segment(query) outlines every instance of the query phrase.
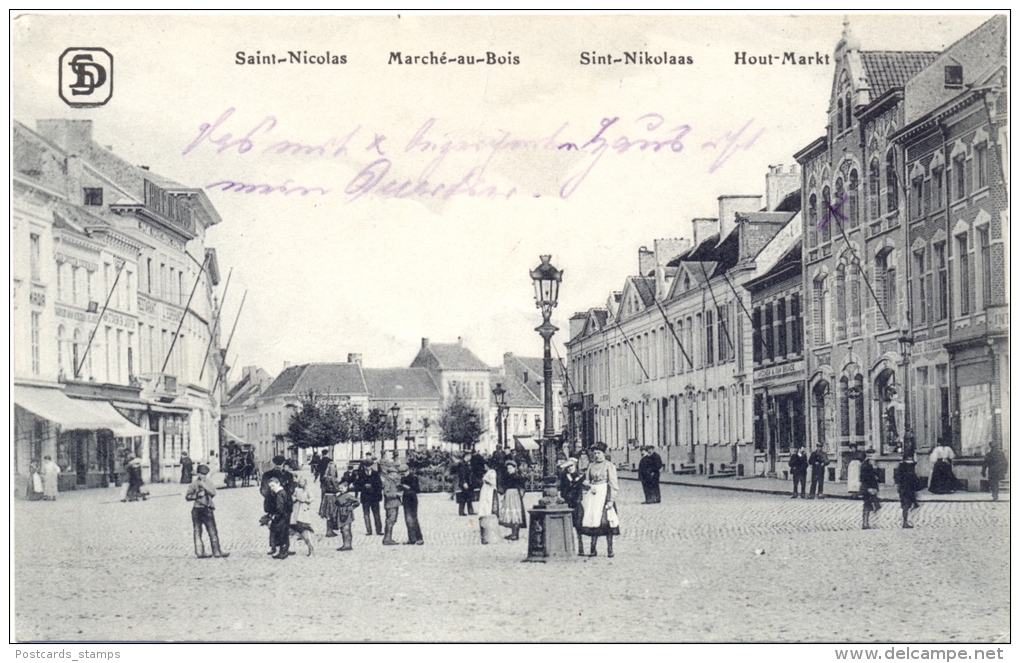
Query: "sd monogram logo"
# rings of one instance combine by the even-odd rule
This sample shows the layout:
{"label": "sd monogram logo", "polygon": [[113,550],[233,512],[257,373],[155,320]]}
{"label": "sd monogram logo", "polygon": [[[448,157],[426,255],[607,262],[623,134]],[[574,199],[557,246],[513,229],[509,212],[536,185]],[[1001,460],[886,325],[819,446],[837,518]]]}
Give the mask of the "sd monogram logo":
{"label": "sd monogram logo", "polygon": [[103,48],[68,48],[61,55],[59,61],[59,95],[70,107],[81,108],[97,107],[107,103],[113,95],[113,56]]}

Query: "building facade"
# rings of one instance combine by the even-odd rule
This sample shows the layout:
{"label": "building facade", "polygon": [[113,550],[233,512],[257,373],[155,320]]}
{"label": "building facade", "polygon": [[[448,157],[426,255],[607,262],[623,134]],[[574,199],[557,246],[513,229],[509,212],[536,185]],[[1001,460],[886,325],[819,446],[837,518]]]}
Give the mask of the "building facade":
{"label": "building facade", "polygon": [[1002,230],[1008,217],[1001,140],[1005,140],[1005,19],[997,16],[944,52],[865,52],[847,24],[836,48],[827,132],[795,155],[803,168],[805,329],[808,437],[835,451],[840,475],[854,449],[875,448],[881,477],[891,482],[891,471],[906,450],[928,451],[940,440],[953,444],[957,454],[973,459],[992,440],[1002,441],[1004,390],[1006,308]]}
{"label": "building facade", "polygon": [[[214,388],[221,368],[214,288],[220,279],[215,251],[205,246],[205,230],[221,220],[201,189],[187,188],[126,161],[92,139],[92,121],[44,120],[33,130],[15,121],[12,132],[13,343],[16,416],[15,469],[21,477],[30,461],[49,454],[62,467],[61,489],[104,485],[120,477],[127,454],[141,457],[149,481],[174,478],[182,450],[203,459],[216,450],[220,399]],[[105,414],[114,415],[111,426],[101,426]]]}

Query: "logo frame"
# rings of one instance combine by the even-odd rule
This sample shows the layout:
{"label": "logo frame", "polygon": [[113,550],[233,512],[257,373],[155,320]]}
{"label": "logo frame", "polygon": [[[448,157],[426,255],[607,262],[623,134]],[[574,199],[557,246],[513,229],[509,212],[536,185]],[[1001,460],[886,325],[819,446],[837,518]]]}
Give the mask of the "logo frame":
{"label": "logo frame", "polygon": [[[113,95],[113,82],[114,56],[103,47],[69,47],[62,52],[58,60],[58,93],[61,99],[72,108],[93,108],[102,106],[109,102]],[[69,67],[77,77],[65,84],[65,71]],[[93,99],[84,102],[83,98],[90,97],[98,91],[97,99],[102,98],[101,102]],[[94,55],[101,54],[106,58],[100,57],[98,62]]]}

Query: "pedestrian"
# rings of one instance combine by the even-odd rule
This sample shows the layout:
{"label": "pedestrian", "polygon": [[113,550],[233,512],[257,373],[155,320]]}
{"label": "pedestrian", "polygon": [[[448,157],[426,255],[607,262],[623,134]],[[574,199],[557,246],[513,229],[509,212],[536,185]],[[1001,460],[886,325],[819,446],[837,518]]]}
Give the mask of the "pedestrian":
{"label": "pedestrian", "polygon": [[391,463],[386,463],[383,467],[385,468],[381,475],[383,489],[383,504],[385,512],[385,527],[383,545],[398,545],[393,538],[393,532],[397,522],[401,503],[400,478],[395,466]]}
{"label": "pedestrian", "polygon": [[909,456],[905,456],[894,472],[894,481],[897,486],[902,512],[902,528],[913,528],[908,521],[908,511],[919,508],[917,497],[917,491],[920,487],[918,477],[916,473],[916,461],[911,453]]}
{"label": "pedestrian", "polygon": [[401,491],[405,522],[408,539],[404,545],[423,545],[424,541],[418,518],[418,496],[420,492],[419,478],[412,468],[408,468],[405,474],[401,477],[399,487]]}
{"label": "pedestrian", "polygon": [[465,452],[453,467],[452,471],[455,481],[455,498],[458,505],[458,512],[460,516],[475,515],[473,504],[474,491],[473,484],[474,479],[473,475],[473,471],[470,460],[471,456],[470,452]]}
{"label": "pedestrian", "polygon": [[818,499],[824,499],[823,491],[826,468],[830,461],[829,457],[825,451],[823,442],[819,441],[816,446],[816,448],[811,454],[808,461],[811,469],[811,484],[809,498],[814,500],[816,496],[816,488]]}
{"label": "pedestrian", "polygon": [[582,498],[585,491],[584,486],[584,477],[578,470],[578,460],[572,457],[565,460],[562,464],[559,479],[559,490],[561,496],[569,507],[573,510],[572,517],[572,523],[576,533],[578,545],[578,556],[584,556],[583,537],[581,531],[583,520]]}
{"label": "pedestrian", "polygon": [[56,500],[58,489],[58,479],[61,469],[52,459],[50,455],[46,455],[40,469],[43,483],[43,499],[51,501]]}
{"label": "pedestrian", "polygon": [[[276,511],[278,499],[275,492],[270,488],[270,483],[275,480],[287,495],[288,500],[291,499],[293,488],[293,475],[285,469],[286,458],[278,454],[272,460],[274,467],[262,474],[260,485],[260,492],[263,497],[263,505],[266,516],[265,520],[271,523],[273,515]],[[269,539],[270,543],[270,550],[268,554],[275,556],[278,552],[278,538],[270,527]],[[289,509],[287,524],[289,528]],[[289,543],[289,532],[287,538]]]}
{"label": "pedestrian", "polygon": [[44,495],[43,480],[40,471],[40,464],[36,459],[30,463],[29,470],[29,474],[26,492],[26,499],[30,501],[36,501],[44,499]]}
{"label": "pedestrian", "polygon": [[353,540],[352,527],[359,502],[353,491],[353,484],[342,481],[338,487],[339,493],[336,504],[337,512],[337,521],[342,539],[342,545],[337,551],[349,551],[353,550],[352,544]]}
{"label": "pedestrian", "polygon": [[318,481],[324,468],[319,465],[327,455],[325,450],[321,458],[317,450],[314,451],[309,463],[310,468],[312,472],[314,481]]}
{"label": "pedestrian", "polygon": [[182,451],[180,463],[181,463],[181,478],[180,483],[185,484],[190,484],[192,480],[194,468],[193,462],[186,451]]}
{"label": "pedestrian", "polygon": [[329,538],[336,537],[338,525],[337,517],[336,500],[339,494],[339,484],[338,471],[334,461],[325,453],[319,461],[320,475],[321,497],[319,515],[326,520],[326,531],[325,536]]}
{"label": "pedestrian", "polygon": [[943,439],[930,454],[931,472],[928,489],[932,494],[946,494],[955,492],[959,486],[953,470],[952,462],[956,456],[953,450]]}
{"label": "pedestrian", "polygon": [[472,490],[471,499],[469,503],[472,515],[474,513],[473,503],[479,500],[483,477],[487,470],[487,463],[481,454],[470,450],[468,453],[469,464],[471,469],[471,486]]}
{"label": "pedestrian", "polygon": [[374,461],[370,456],[362,462],[355,489],[359,495],[364,517],[366,532],[369,536],[373,535],[372,523],[374,519],[375,535],[383,535],[383,527],[380,515],[380,503],[383,498],[383,484]]}
{"label": "pedestrian", "polygon": [[855,498],[859,496],[861,488],[860,478],[861,458],[863,454],[858,450],[854,449],[851,453],[851,458],[847,466],[847,491],[850,497]]}
{"label": "pedestrian", "polygon": [[642,486],[645,500],[643,504],[653,504],[661,502],[660,481],[660,473],[664,466],[661,458],[651,446],[644,446],[641,451],[642,457],[638,465],[638,473]]}
{"label": "pedestrian", "polygon": [[286,559],[289,555],[290,523],[293,506],[292,498],[283,485],[280,479],[274,476],[268,480],[267,485],[270,494],[267,514],[270,518],[269,522],[270,532],[270,544],[275,553],[273,557],[277,559]]}
{"label": "pedestrian", "polygon": [[589,557],[597,556],[597,541],[599,536],[605,535],[607,539],[607,557],[614,557],[613,536],[619,534],[619,521],[615,503],[619,490],[616,468],[606,457],[606,444],[597,443],[591,447],[593,458],[585,473],[582,507],[583,511],[581,533],[591,537]]}
{"label": "pedestrian", "polygon": [[306,543],[308,556],[313,555],[313,545],[310,536],[314,532],[308,516],[308,507],[312,500],[307,490],[307,479],[301,477],[296,480],[293,498],[293,507],[290,527],[291,531],[299,536]]}
{"label": "pedestrian", "polygon": [[212,557],[223,558],[228,557],[230,553],[222,553],[215,518],[215,508],[213,500],[217,492],[209,476],[210,468],[204,464],[199,464],[196,475],[190,483],[185,496],[186,500],[193,502],[192,514],[194,548],[196,556],[201,559],[211,557],[205,551],[203,539],[203,527],[207,533]]}
{"label": "pedestrian", "polygon": [[800,497],[805,499],[806,478],[807,474],[808,460],[805,450],[803,446],[798,446],[793,454],[791,454],[788,464],[793,481],[793,492],[790,499],[798,497],[798,483],[800,487]]}
{"label": "pedestrian", "polygon": [[487,544],[494,539],[496,528],[498,524],[499,504],[497,489],[498,475],[495,469],[488,468],[482,478],[482,483],[479,493],[479,522],[482,544]]}
{"label": "pedestrian", "polygon": [[874,449],[869,449],[861,465],[860,476],[863,505],[862,512],[862,529],[871,529],[870,522],[870,514],[878,511],[882,506],[879,498],[878,477],[877,472],[872,463]]}
{"label": "pedestrian", "polygon": [[142,462],[140,458],[132,456],[126,464],[128,476],[128,485],[125,498],[120,501],[125,502],[131,502],[148,499],[144,491],[144,483],[142,475]]}
{"label": "pedestrian", "polygon": [[525,479],[518,471],[518,464],[513,460],[507,460],[506,465],[506,477],[504,481],[502,497],[500,501],[499,518],[500,526],[511,528],[511,534],[503,538],[512,541],[519,541],[519,530],[526,525],[526,518],[523,503],[523,499],[525,492]]}
{"label": "pedestrian", "polygon": [[1008,463],[1006,458],[999,445],[994,442],[990,444],[989,450],[986,454],[982,464],[981,476],[984,477],[987,473],[988,484],[992,497],[992,501],[998,501],[999,491],[999,482],[1003,480],[1008,469]]}
{"label": "pedestrian", "polygon": [[348,462],[346,470],[340,479],[341,482],[346,483],[350,486],[354,486],[357,482],[359,474],[359,464],[354,460]]}

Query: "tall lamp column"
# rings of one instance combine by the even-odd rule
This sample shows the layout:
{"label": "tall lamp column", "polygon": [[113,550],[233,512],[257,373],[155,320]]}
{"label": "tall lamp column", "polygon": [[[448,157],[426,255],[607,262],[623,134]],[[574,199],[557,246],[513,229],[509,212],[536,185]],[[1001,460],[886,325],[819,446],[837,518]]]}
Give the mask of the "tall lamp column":
{"label": "tall lamp column", "polygon": [[[544,351],[543,360],[544,400],[544,426],[543,435],[545,444],[550,445],[555,435],[553,408],[551,338],[558,329],[550,321],[553,308],[557,307],[559,287],[563,273],[550,263],[551,255],[540,255],[541,264],[529,273],[534,283],[536,307],[542,311],[543,324],[535,329],[543,339]],[[545,474],[549,474],[548,449],[543,449],[543,463]]]}

